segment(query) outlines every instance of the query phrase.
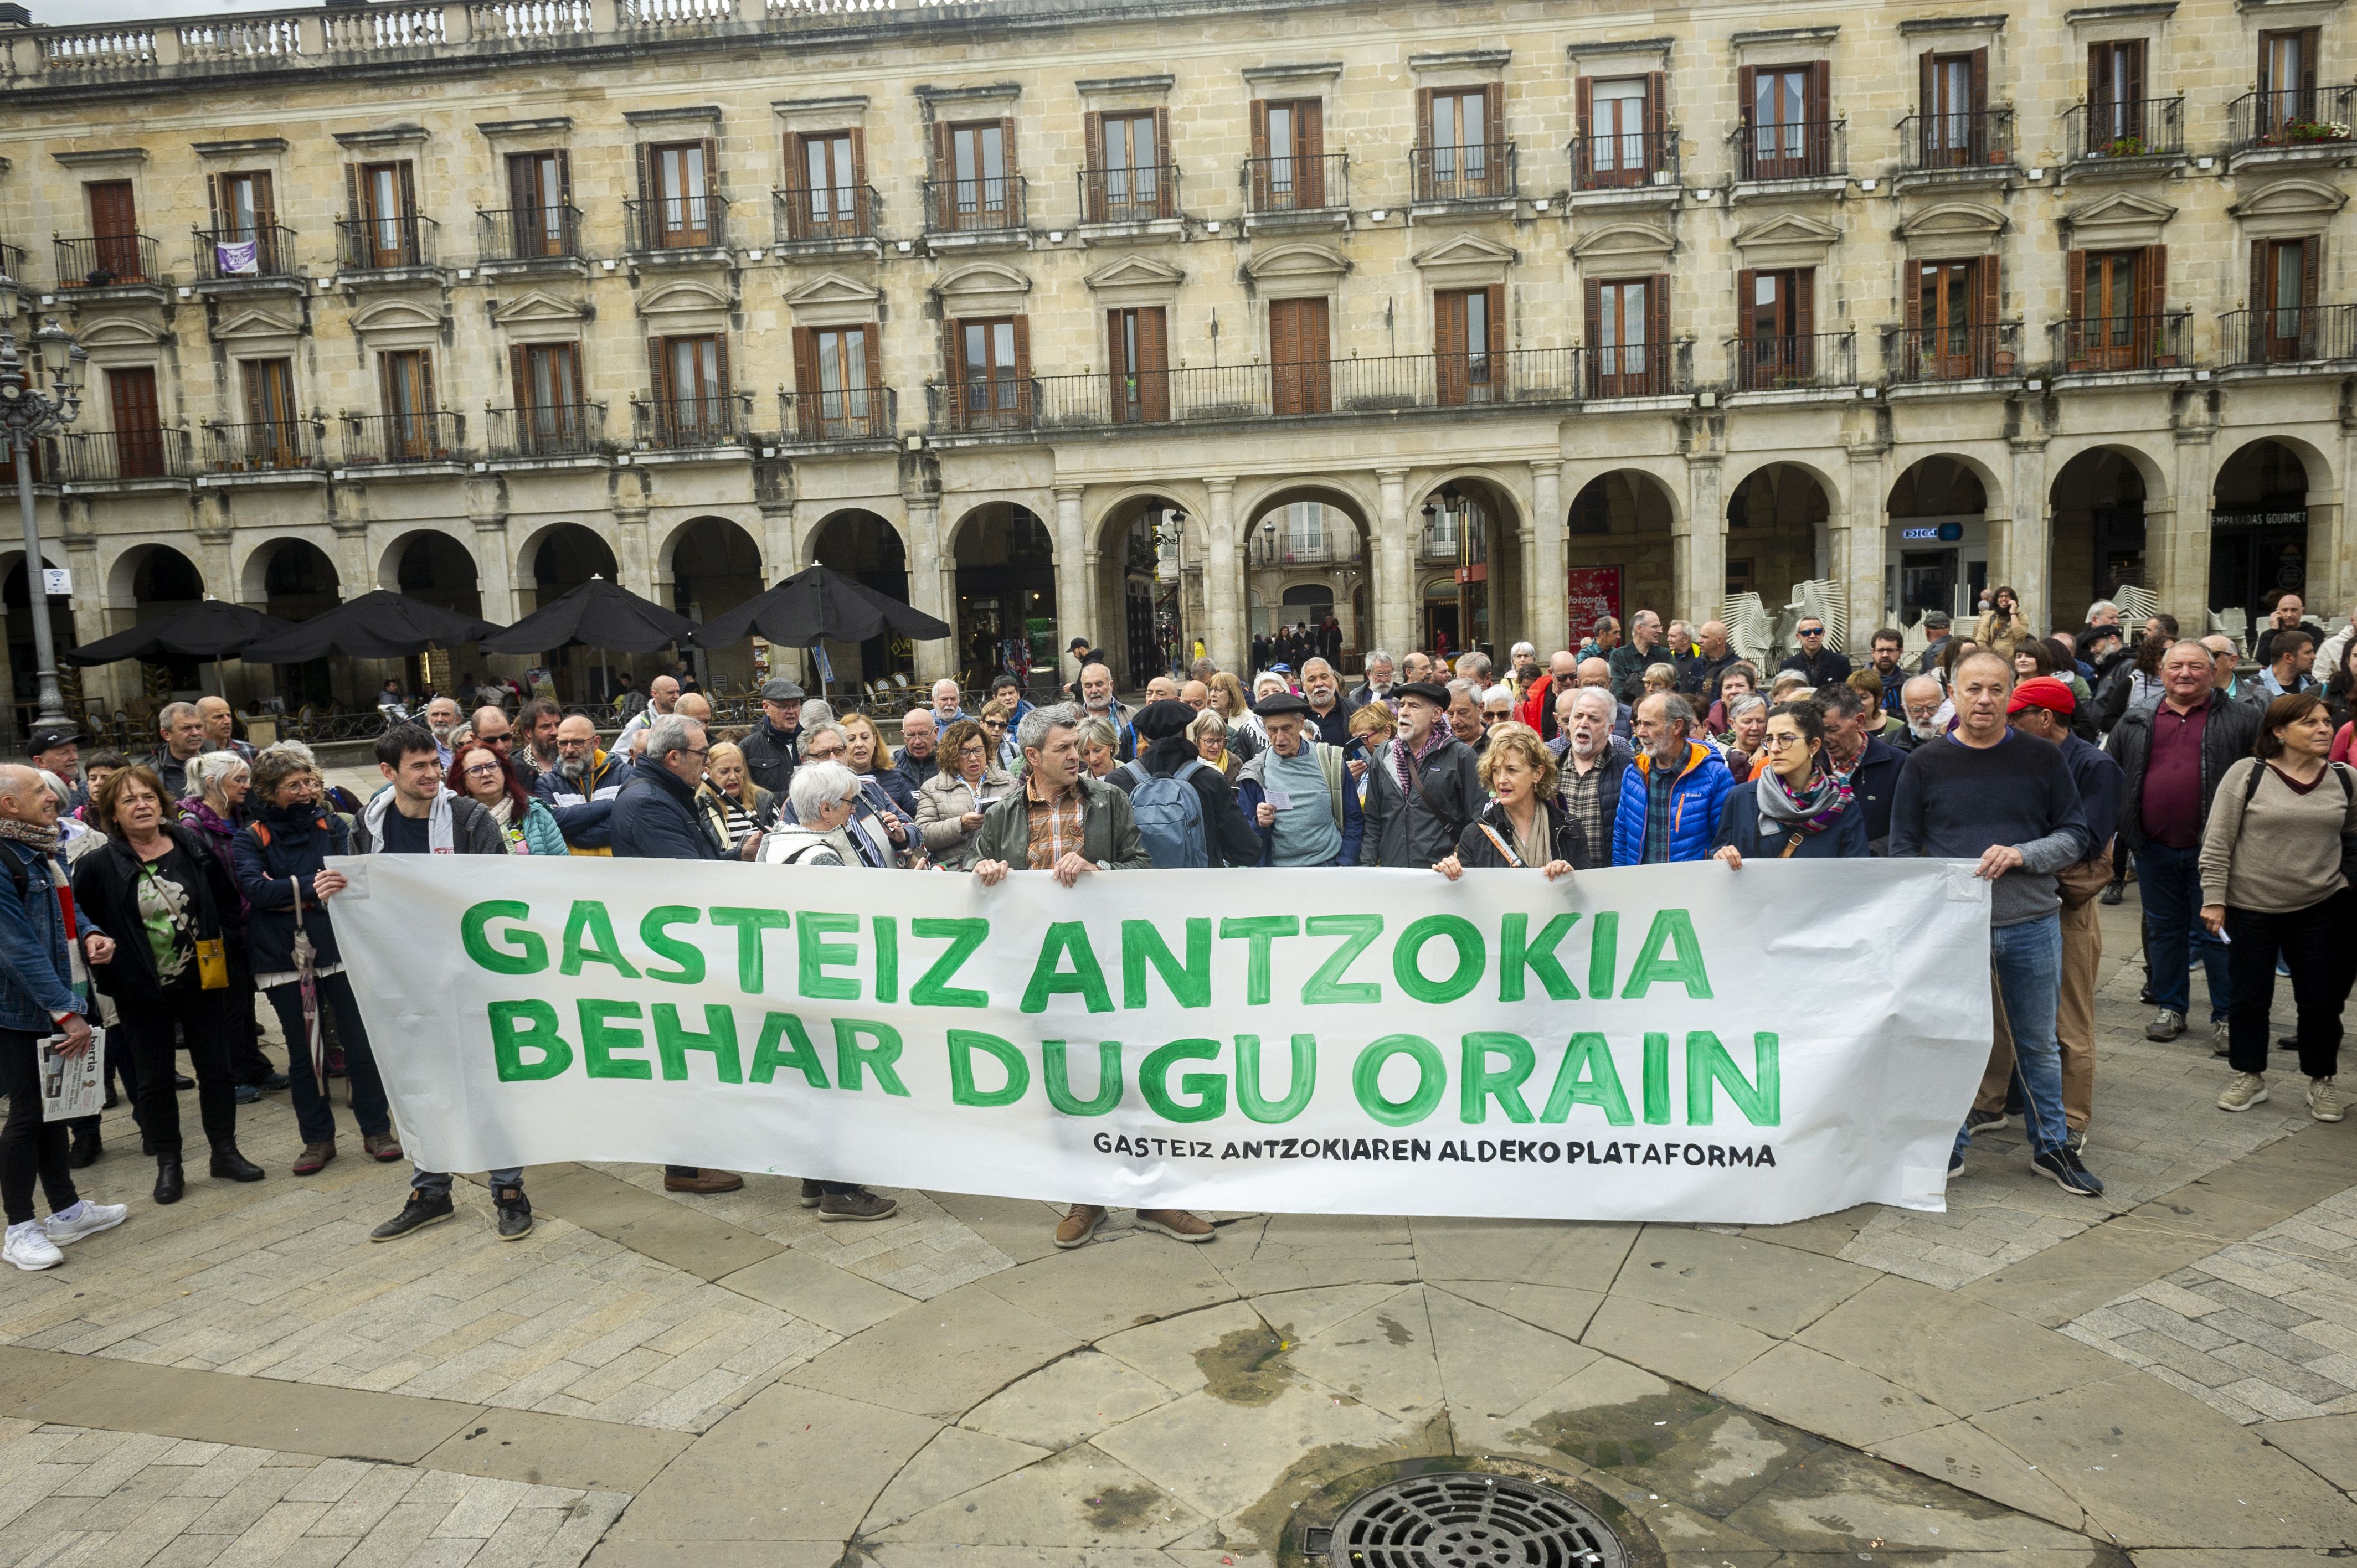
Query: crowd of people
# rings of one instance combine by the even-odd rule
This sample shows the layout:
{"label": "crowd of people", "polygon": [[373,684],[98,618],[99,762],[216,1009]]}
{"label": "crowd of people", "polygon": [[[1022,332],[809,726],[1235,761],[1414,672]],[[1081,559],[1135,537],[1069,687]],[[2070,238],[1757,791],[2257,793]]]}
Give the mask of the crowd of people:
{"label": "crowd of people", "polygon": [[[2104,1191],[2083,1157],[2093,1115],[2097,908],[2138,882],[2151,1039],[2183,1036],[2200,963],[2228,1112],[2266,1102],[2270,1048],[2295,1050],[2312,1116],[2341,1121],[2340,1017],[2357,972],[2357,781],[2350,768],[2357,620],[2330,636],[2284,595],[2249,653],[2223,636],[2189,640],[2167,615],[2126,628],[2116,605],[2094,604],[2079,628],[2038,637],[2003,586],[1967,632],[1932,614],[1920,652],[1897,628],[1873,630],[1855,662],[1811,616],[1773,666],[1739,657],[1721,623],[1601,617],[1575,648],[1490,654],[1367,651],[1355,685],[1311,628],[1255,650],[1251,684],[1203,657],[1124,703],[1105,656],[1076,638],[1070,687],[1036,695],[1010,673],[978,693],[942,680],[897,722],[898,747],[867,713],[839,713],[785,677],[767,681],[749,726],[720,728],[705,696],[662,674],[612,740],[544,697],[460,707],[441,696],[375,743],[382,786],[364,800],[333,789],[305,746],[246,746],[220,698],[163,709],[154,756],[81,755],[70,730],[34,734],[29,764],[0,771],[0,1083],[9,1101],[0,1148],[6,1262],[36,1270],[127,1211],[80,1197],[71,1175],[102,1155],[97,1120],[42,1120],[39,1049],[87,1050],[93,1018],[109,1026],[108,1072],[132,1101],[159,1205],[178,1201],[187,1183],[178,1093],[194,1088],[214,1180],[264,1180],[236,1144],[237,1107],[286,1090],[305,1143],[292,1173],[313,1176],[339,1156],[334,1079],[369,1159],[405,1158],[336,941],[332,855],[381,854],[557,854],[972,873],[984,886],[1027,869],[1068,886],[1099,873],[1188,868],[1382,866],[1459,877],[1468,868],[1530,871],[1551,881],[1593,868],[1716,861],[1736,876],[1759,859],[1921,856],[1972,862],[1991,886],[1992,1051],[1948,1167],[1961,1176],[1974,1135],[2023,1118],[2031,1169],[2079,1197]],[[414,1168],[408,1201],[372,1237],[396,1240],[454,1215],[450,1174]],[[846,1182],[803,1180],[799,1199],[823,1220],[872,1221],[895,1212],[893,1198]],[[532,1229],[522,1170],[488,1173],[498,1235]],[[732,1171],[670,1165],[667,1190],[708,1195],[742,1187]],[[1143,1210],[1139,1224],[1188,1243],[1214,1237],[1199,1215]],[[1105,1211],[1073,1204],[1055,1230],[1059,1247],[1085,1245]],[[254,995],[267,999],[288,1048],[285,1072],[263,1053]],[[2289,978],[2298,1026],[2279,1043],[2268,1025],[2276,978]]]}

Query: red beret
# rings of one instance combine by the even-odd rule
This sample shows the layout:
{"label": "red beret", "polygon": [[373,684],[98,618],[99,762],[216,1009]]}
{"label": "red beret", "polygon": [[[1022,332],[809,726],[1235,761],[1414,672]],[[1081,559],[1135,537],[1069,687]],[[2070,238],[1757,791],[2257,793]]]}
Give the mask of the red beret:
{"label": "red beret", "polygon": [[2040,676],[2023,681],[2014,688],[2007,708],[2008,714],[2018,713],[2028,707],[2037,706],[2066,716],[2075,713],[2076,701],[2072,689],[2065,682],[2052,677]]}

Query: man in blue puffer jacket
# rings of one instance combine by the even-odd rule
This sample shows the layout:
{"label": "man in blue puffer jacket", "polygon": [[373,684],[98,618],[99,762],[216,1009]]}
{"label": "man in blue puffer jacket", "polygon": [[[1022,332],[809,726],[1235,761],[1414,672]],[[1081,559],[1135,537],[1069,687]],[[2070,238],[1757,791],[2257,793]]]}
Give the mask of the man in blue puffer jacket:
{"label": "man in blue puffer jacket", "polygon": [[1710,855],[1724,798],[1736,783],[1721,757],[1708,745],[1688,738],[1695,725],[1695,711],[1684,698],[1674,693],[1654,693],[1637,705],[1634,729],[1640,749],[1624,776],[1613,824],[1612,865],[1622,866],[1705,860]]}

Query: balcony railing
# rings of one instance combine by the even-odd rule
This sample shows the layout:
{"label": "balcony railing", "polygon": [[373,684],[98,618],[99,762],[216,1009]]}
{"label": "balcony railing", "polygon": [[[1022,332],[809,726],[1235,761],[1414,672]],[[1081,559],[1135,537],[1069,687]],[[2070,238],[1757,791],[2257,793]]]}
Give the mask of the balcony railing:
{"label": "balcony railing", "polygon": [[635,439],[640,446],[662,450],[692,450],[743,446],[749,424],[750,393],[716,393],[698,398],[632,400]]}
{"label": "balcony railing", "polygon": [[2020,325],[2012,321],[1885,330],[1883,338],[1884,370],[1892,381],[1909,383],[1959,381],[2013,376],[2018,372]]}
{"label": "balcony railing", "polygon": [[1663,344],[1631,344],[1592,346],[1582,350],[1583,396],[1594,400],[1665,396],[1692,391],[1692,338]]}
{"label": "balcony railing", "polygon": [[430,218],[414,214],[404,216],[339,220],[339,265],[348,272],[368,272],[437,265],[438,223]]}
{"label": "balcony railing", "polygon": [[249,473],[311,469],[324,467],[320,423],[300,418],[259,423],[207,425],[205,467],[215,473]]}
{"label": "balcony railing", "polygon": [[2190,311],[2160,314],[2083,317],[2052,323],[2050,328],[2057,373],[2083,373],[2169,370],[2187,365],[2186,338]]}
{"label": "balcony railing", "polygon": [[21,284],[24,279],[27,252],[23,247],[0,242],[0,272]]}
{"label": "balcony railing", "polygon": [[1348,179],[1349,156],[1345,151],[1315,155],[1248,157],[1243,161],[1242,182],[1247,199],[1247,210],[1254,215],[1347,210],[1351,204]]}
{"label": "balcony railing", "polygon": [[873,239],[877,234],[883,198],[872,186],[860,186],[827,189],[781,189],[774,192],[776,238],[779,242],[799,243]]}
{"label": "balcony railing", "polygon": [[193,470],[188,431],[173,428],[149,428],[100,433],[69,432],[64,436],[59,476],[69,483],[99,483],[156,478],[186,478]]}
{"label": "balcony railing", "polygon": [[2357,304],[2238,310],[2220,316],[2220,353],[2224,363],[2238,366],[2347,360],[2357,358]]}
{"label": "balcony railing", "polygon": [[478,259],[480,263],[580,257],[581,210],[566,203],[553,206],[478,209]]}
{"label": "balcony railing", "polygon": [[2008,108],[1910,114],[1899,124],[1905,171],[1955,174],[2011,166],[2015,148],[2013,113]]}
{"label": "balcony railing", "polygon": [[702,196],[631,200],[624,200],[629,249],[635,253],[656,253],[672,251],[724,248],[729,242],[726,199],[714,193]]}
{"label": "balcony railing", "polygon": [[157,283],[159,277],[156,242],[144,233],[54,240],[59,289],[115,286]]}
{"label": "balcony railing", "polygon": [[780,420],[785,440],[791,444],[810,445],[893,440],[898,431],[897,393],[890,388],[858,389],[779,393]]}
{"label": "balcony railing", "polygon": [[1138,223],[1171,218],[1178,212],[1178,166],[1168,165],[1083,169],[1077,176],[1083,220],[1092,223]]}
{"label": "balcony railing", "polygon": [[1674,127],[1657,132],[1631,132],[1575,137],[1569,148],[1574,189],[1581,192],[1676,185],[1678,169],[1677,131]]}
{"label": "balcony railing", "polygon": [[2349,143],[2357,122],[2357,85],[2248,92],[2230,103],[2230,152],[2258,149],[2294,150],[2313,145]]}
{"label": "balcony railing", "polygon": [[1344,538],[1329,532],[1314,539],[1294,536],[1281,525],[1253,533],[1249,547],[1249,564],[1254,568],[1345,565],[1362,560],[1361,542],[1355,532]]}
{"label": "balcony railing", "polygon": [[1755,124],[1747,115],[1733,134],[1739,180],[1749,183],[1823,178],[1846,174],[1846,121],[1836,119]]}
{"label": "balcony railing", "polygon": [[2180,155],[2184,152],[2183,98],[2103,101],[2076,105],[2064,113],[2066,157],[2072,163],[2107,161],[2158,156]]}
{"label": "balcony railing", "polygon": [[570,403],[489,409],[490,458],[510,460],[592,456],[604,451],[605,405],[597,403]]}
{"label": "balcony railing", "polygon": [[1023,230],[1027,225],[1027,183],[1020,176],[1005,176],[962,179],[930,179],[922,182],[928,233],[986,232]]}
{"label": "balcony railing", "polygon": [[[55,481],[58,466],[54,438],[29,442],[29,459],[27,465],[27,476],[37,485]],[[12,498],[18,485],[18,473],[13,441],[0,440],[0,489]]]}
{"label": "balcony railing", "polygon": [[1855,386],[1857,381],[1854,331],[1807,335],[1790,334],[1742,337],[1727,339],[1732,390],[1747,392]]}
{"label": "balcony railing", "polygon": [[1512,141],[1417,148],[1409,153],[1415,201],[1422,202],[1476,201],[1511,199],[1517,194],[1515,145]]}
{"label": "balcony railing", "polygon": [[342,465],[348,467],[403,464],[453,462],[464,448],[464,416],[447,412],[420,413],[344,417]]}
{"label": "balcony railing", "polygon": [[297,263],[294,231],[281,225],[265,225],[241,230],[194,231],[194,249],[197,280],[201,283],[293,276]]}

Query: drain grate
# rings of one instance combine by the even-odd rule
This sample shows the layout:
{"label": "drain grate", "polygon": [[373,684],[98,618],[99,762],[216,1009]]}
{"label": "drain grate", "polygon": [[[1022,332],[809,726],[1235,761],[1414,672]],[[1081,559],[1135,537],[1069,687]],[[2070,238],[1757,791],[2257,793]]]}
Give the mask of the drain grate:
{"label": "drain grate", "polygon": [[1508,1477],[1448,1472],[1388,1482],[1361,1495],[1342,1509],[1324,1543],[1332,1568],[1630,1568],[1631,1559],[1621,1541],[1598,1515],[1562,1493]]}

